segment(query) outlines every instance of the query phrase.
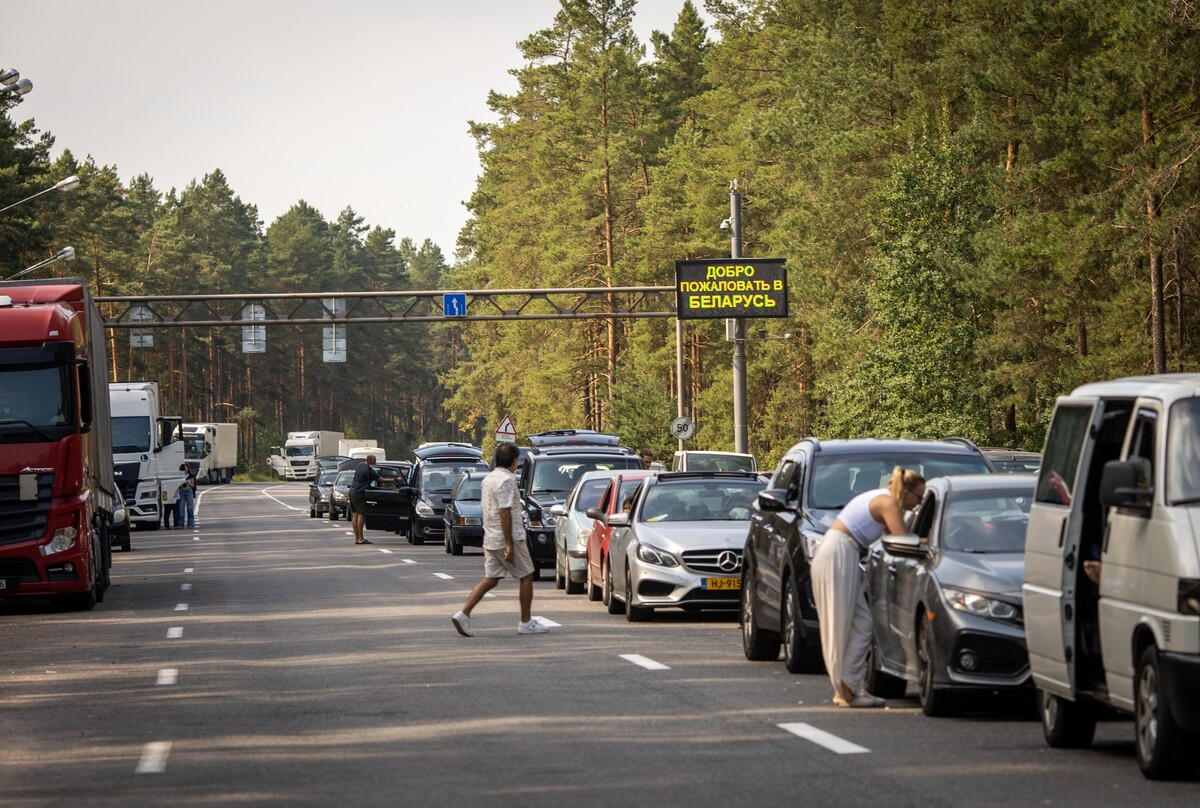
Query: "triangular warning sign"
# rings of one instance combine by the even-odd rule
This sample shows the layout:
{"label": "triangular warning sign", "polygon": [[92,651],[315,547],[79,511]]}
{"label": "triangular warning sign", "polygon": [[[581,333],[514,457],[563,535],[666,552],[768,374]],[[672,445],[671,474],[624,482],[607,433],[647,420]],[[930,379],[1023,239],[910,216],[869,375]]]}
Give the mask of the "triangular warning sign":
{"label": "triangular warning sign", "polygon": [[506,414],[503,418],[499,426],[496,431],[499,434],[509,434],[516,435],[516,429],[510,417]]}

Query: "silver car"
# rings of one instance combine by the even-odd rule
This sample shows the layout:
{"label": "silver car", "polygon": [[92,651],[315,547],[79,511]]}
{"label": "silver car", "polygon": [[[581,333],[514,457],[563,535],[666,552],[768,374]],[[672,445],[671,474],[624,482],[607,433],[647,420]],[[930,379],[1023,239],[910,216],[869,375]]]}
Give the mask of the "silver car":
{"label": "silver car", "polygon": [[551,507],[548,512],[557,518],[555,528],[555,587],[565,589],[567,594],[583,594],[587,577],[587,549],[594,519],[585,512],[599,505],[609,479],[618,474],[619,470],[594,470],[583,473],[565,502]]}
{"label": "silver car", "polygon": [[766,484],[764,477],[752,472],[672,472],[645,479],[630,513],[612,513],[605,520],[613,529],[609,552],[614,598],[621,600],[627,619],[632,622],[650,619],[656,608],[671,607],[687,609],[737,609],[740,601],[741,564],[753,500]]}

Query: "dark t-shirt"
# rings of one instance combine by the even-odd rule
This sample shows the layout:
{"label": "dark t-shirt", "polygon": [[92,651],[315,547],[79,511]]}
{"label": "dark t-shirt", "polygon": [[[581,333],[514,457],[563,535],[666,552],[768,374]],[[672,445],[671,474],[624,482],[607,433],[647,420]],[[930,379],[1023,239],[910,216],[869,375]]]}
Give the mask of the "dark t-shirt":
{"label": "dark t-shirt", "polygon": [[365,493],[372,480],[378,479],[378,472],[369,465],[366,461],[362,461],[356,468],[352,481],[348,489],[352,493]]}

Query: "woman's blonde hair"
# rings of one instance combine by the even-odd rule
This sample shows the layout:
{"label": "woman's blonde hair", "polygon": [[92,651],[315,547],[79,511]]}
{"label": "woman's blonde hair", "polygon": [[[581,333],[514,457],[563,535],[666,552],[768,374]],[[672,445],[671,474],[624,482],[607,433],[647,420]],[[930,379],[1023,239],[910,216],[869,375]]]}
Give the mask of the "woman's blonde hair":
{"label": "woman's blonde hair", "polygon": [[896,501],[900,504],[903,492],[907,490],[915,490],[918,485],[924,486],[925,478],[915,471],[905,469],[900,466],[895,466],[888,484],[887,489]]}

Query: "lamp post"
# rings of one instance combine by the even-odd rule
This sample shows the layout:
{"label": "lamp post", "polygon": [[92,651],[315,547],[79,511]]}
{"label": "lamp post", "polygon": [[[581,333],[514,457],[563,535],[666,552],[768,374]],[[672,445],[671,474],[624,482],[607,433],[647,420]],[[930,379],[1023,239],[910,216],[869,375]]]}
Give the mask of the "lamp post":
{"label": "lamp post", "polygon": [[19,72],[13,68],[6,68],[0,71],[0,95],[4,94],[23,95],[32,90],[33,86],[32,82],[27,79],[21,79]]}
{"label": "lamp post", "polygon": [[51,257],[35,264],[5,279],[6,280],[14,280],[34,271],[45,267],[63,260],[73,260],[75,257],[75,249],[71,246],[67,246]]}
{"label": "lamp post", "polygon": [[80,182],[79,176],[74,175],[70,175],[51,186],[30,196],[8,205],[0,209],[1,213],[23,203],[55,190],[66,191],[71,190],[78,186]]}

